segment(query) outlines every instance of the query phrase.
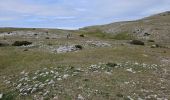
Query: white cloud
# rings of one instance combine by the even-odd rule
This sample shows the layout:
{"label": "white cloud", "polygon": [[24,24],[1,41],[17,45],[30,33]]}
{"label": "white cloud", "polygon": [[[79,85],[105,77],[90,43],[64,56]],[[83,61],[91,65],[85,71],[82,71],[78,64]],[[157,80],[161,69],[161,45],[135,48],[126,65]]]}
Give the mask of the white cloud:
{"label": "white cloud", "polygon": [[[0,21],[18,21],[19,19],[26,23],[29,22],[40,22],[45,23],[46,21],[46,25],[53,26],[68,27],[76,25],[77,28],[77,26],[81,26],[97,24],[109,23],[113,21],[128,20],[139,18],[141,18],[148,15],[165,11],[170,10],[170,0],[117,0],[66,0],[47,0],[42,2],[42,0],[37,0],[39,1],[33,0],[1,0],[0,7]],[[51,25],[48,24],[51,23]]]}

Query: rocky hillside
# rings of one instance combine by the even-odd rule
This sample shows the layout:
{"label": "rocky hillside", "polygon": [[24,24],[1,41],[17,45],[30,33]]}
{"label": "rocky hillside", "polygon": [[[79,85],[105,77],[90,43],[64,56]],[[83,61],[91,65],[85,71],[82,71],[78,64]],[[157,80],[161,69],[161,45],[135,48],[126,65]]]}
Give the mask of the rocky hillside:
{"label": "rocky hillside", "polygon": [[[133,21],[118,22],[105,25],[95,26],[86,27],[79,30],[85,31],[83,32],[88,32],[88,33],[97,31],[98,32],[104,33],[109,35],[113,35],[119,38],[120,40],[122,36],[123,37],[122,39],[130,39],[132,38],[127,38],[127,36],[129,36],[144,40],[154,40],[158,42],[163,43],[169,44],[170,42],[170,11],[166,12],[150,16],[139,20]],[[126,35],[126,38],[125,37]]]}

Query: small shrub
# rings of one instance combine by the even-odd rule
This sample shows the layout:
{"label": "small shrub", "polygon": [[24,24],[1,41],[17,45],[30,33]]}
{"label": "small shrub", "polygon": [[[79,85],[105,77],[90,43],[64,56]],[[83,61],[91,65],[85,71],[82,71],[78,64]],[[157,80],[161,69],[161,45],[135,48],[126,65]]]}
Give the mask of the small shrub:
{"label": "small shrub", "polygon": [[80,45],[75,45],[75,48],[82,50],[84,48]]}
{"label": "small shrub", "polygon": [[47,39],[51,39],[48,37],[44,38]]}
{"label": "small shrub", "polygon": [[148,42],[156,42],[153,40],[148,40]]}
{"label": "small shrub", "polygon": [[24,46],[32,44],[32,42],[24,41],[16,41],[11,45],[16,46]]}
{"label": "small shrub", "polygon": [[78,35],[81,37],[85,37],[84,34],[80,34],[82,35]]}
{"label": "small shrub", "polygon": [[138,45],[145,45],[143,41],[137,40],[133,40],[129,43],[131,44]]}
{"label": "small shrub", "polygon": [[114,67],[118,65],[115,63],[107,63],[106,65],[109,67]]}
{"label": "small shrub", "polygon": [[144,33],[144,36],[150,36],[152,34],[146,33]]}

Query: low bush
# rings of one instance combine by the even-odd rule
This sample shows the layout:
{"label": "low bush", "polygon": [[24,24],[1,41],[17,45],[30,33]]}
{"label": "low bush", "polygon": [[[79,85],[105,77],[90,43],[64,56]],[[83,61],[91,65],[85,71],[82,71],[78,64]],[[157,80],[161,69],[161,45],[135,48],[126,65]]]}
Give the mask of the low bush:
{"label": "low bush", "polygon": [[115,63],[110,63],[110,62],[106,64],[108,67],[114,67],[118,65]]}
{"label": "low bush", "polygon": [[148,42],[156,42],[153,40],[148,40]]}
{"label": "low bush", "polygon": [[44,38],[47,39],[51,39],[48,37]]}
{"label": "low bush", "polygon": [[135,45],[144,45],[146,44],[142,41],[138,40],[133,40],[129,43]]}
{"label": "low bush", "polygon": [[75,48],[82,50],[84,48],[80,45],[75,45]]}
{"label": "low bush", "polygon": [[152,34],[146,33],[144,33],[144,36],[150,36]]}
{"label": "low bush", "polygon": [[80,34],[79,36],[81,37],[85,37],[84,34]]}
{"label": "low bush", "polygon": [[24,41],[16,41],[11,45],[16,46],[24,46],[32,44],[32,42]]}

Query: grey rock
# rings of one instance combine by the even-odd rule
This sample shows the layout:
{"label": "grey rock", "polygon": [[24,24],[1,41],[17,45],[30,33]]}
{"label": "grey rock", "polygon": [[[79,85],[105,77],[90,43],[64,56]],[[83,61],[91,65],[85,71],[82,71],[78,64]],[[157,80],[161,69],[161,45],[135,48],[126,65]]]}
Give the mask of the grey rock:
{"label": "grey rock", "polygon": [[37,91],[37,88],[33,88],[31,91],[31,93],[33,93]]}
{"label": "grey rock", "polygon": [[48,95],[50,92],[51,91],[47,91],[42,95],[44,96]]}
{"label": "grey rock", "polygon": [[69,76],[70,75],[66,74],[63,76],[63,79],[67,79]]}
{"label": "grey rock", "polygon": [[22,85],[22,83],[18,84],[16,88],[19,89]]}
{"label": "grey rock", "polygon": [[79,94],[77,98],[77,100],[85,100],[83,96],[80,94]]}
{"label": "grey rock", "polygon": [[49,85],[52,84],[56,83],[53,81],[55,80],[52,80],[48,82]]}
{"label": "grey rock", "polygon": [[39,87],[41,89],[43,89],[45,86],[45,84],[40,84]]}
{"label": "grey rock", "polygon": [[3,94],[1,92],[0,94],[0,99],[4,98],[3,97]]}

